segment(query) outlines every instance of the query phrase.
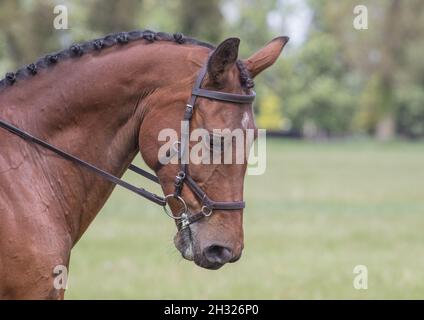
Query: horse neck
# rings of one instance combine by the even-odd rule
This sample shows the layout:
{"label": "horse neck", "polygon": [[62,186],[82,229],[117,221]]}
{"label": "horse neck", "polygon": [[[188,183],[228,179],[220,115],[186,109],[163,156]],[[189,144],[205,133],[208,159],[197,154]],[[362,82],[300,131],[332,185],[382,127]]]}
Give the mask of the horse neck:
{"label": "horse neck", "polygon": [[[122,48],[110,48],[99,54],[89,54],[77,59],[68,59],[46,69],[41,69],[37,75],[29,79],[19,81],[13,86],[0,94],[0,117],[64,150],[85,160],[117,176],[121,176],[136,155],[138,148],[138,134],[145,114],[149,112],[149,104],[145,103],[153,93],[170,86],[175,80],[172,71],[178,72],[182,77],[189,72],[184,67],[191,50],[183,46],[179,49],[174,44],[154,44],[146,46],[133,44]],[[98,177],[72,163],[43,152],[41,158],[27,157],[28,161],[33,161],[33,169],[37,172],[47,172],[46,180],[53,188],[52,195],[47,195],[49,212],[57,215],[57,211],[65,211],[67,228],[73,239],[77,241],[106,201],[114,186]],[[28,145],[21,141],[22,146],[27,153],[35,153],[34,146]],[[17,145],[10,145],[11,152],[22,152],[14,150]],[[163,46],[173,46],[172,50],[168,50]],[[164,60],[164,53],[171,56]]]}

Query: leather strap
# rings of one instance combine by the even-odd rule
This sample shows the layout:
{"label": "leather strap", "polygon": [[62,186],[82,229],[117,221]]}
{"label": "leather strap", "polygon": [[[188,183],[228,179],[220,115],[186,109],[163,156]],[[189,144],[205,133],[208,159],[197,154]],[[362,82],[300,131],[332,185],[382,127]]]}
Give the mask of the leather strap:
{"label": "leather strap", "polygon": [[[29,142],[39,145],[55,153],[65,159],[78,164],[94,172],[98,175],[114,184],[119,185],[161,206],[165,206],[166,202],[164,198],[148,191],[143,188],[139,188],[101,169],[62,150],[12,125],[0,119],[0,127],[5,129],[10,132]],[[143,175],[145,177],[152,175],[137,167],[131,166],[132,170]],[[152,180],[151,177],[148,178]]]}
{"label": "leather strap", "polygon": [[132,164],[129,164],[131,165],[127,168],[130,170],[152,181],[159,184],[160,183],[158,177]]}
{"label": "leather strap", "polygon": [[245,208],[245,201],[235,201],[229,202],[215,201],[210,199],[207,195],[198,185],[192,178],[190,175],[186,175],[185,179],[187,184],[190,188],[201,201],[202,199],[202,204],[206,206],[210,209],[225,210],[237,210]]}
{"label": "leather strap", "polygon": [[256,94],[253,92],[252,94],[246,95],[237,94],[215,91],[202,89],[200,88],[194,88],[192,92],[192,94],[196,96],[208,98],[216,100],[231,102],[231,103],[244,104],[252,103],[254,101]]}

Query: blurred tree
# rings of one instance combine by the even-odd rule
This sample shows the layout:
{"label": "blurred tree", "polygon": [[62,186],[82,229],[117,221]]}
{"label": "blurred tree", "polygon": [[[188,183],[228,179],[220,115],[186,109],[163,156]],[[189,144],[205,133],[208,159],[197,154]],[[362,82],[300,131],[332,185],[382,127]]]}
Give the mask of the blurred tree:
{"label": "blurred tree", "polygon": [[[230,12],[234,11],[233,15],[230,21],[226,21],[226,28],[225,32],[227,36],[238,36],[243,39],[241,54],[249,55],[262,46],[276,35],[271,33],[267,20],[269,12],[277,9],[278,0],[262,0],[259,5],[256,1],[234,0],[223,2],[228,5],[223,9]],[[230,6],[227,4],[233,4]],[[227,15],[231,15],[228,12]]]}
{"label": "blurred tree", "polygon": [[345,134],[351,130],[351,122],[354,112],[355,99],[353,94],[354,88],[347,82],[344,71],[345,67],[343,60],[339,53],[341,48],[332,36],[319,32],[314,32],[308,41],[295,57],[290,60],[293,65],[289,73],[284,74],[285,82],[282,87],[286,107],[285,112],[292,122],[292,130],[299,134],[315,135],[323,137]]}
{"label": "blurred tree", "polygon": [[[407,67],[409,70],[419,68],[423,77],[424,62],[407,59],[407,51],[418,42],[423,43],[424,33],[422,26],[424,22],[423,17],[424,2],[419,0],[412,0],[404,3],[399,0],[390,0],[364,1],[360,4],[367,5],[369,17],[369,30],[355,30],[352,25],[353,9],[358,3],[354,0],[335,2],[327,2],[320,0],[309,0],[315,11],[314,26],[334,37],[340,45],[348,67],[345,72],[359,71],[365,81],[366,104],[362,107],[360,113],[362,118],[367,115],[372,117],[366,121],[359,121],[366,126],[373,125],[372,131],[379,139],[386,140],[392,138],[395,133],[398,101],[396,91],[402,87],[410,76],[401,71]],[[371,80],[373,74],[378,75]],[[380,106],[372,105],[379,102]],[[363,108],[371,109],[365,112]],[[364,130],[371,130],[365,126]],[[375,97],[369,97],[372,93]],[[377,84],[375,79],[379,79]]]}
{"label": "blurred tree", "polygon": [[[395,132],[408,137],[424,136],[424,98],[422,93],[424,85],[424,60],[421,55],[424,49],[424,1],[420,0],[364,0],[360,3],[368,7],[369,30],[355,30],[353,26],[353,8],[358,4],[356,0],[335,1],[313,0],[303,0],[314,15],[305,42],[299,47],[293,46],[291,41],[275,65],[255,80],[255,88],[259,96],[254,110],[258,114],[260,126],[271,128],[286,128],[290,122],[292,131],[314,133],[320,135],[336,135],[366,132],[383,139],[389,139]],[[125,0],[59,1],[68,6],[70,30],[54,30],[53,25],[53,5],[60,3],[55,0],[0,0],[0,73],[33,61],[41,55],[68,45],[73,41],[89,39],[112,32],[136,29],[148,29],[172,32],[180,31],[185,34],[217,44],[229,35],[241,37],[240,57],[247,57],[275,36],[287,33],[285,24],[290,13],[290,1],[272,0],[253,1],[235,0],[201,0],[197,1],[181,0],[170,2],[166,0]]]}
{"label": "blurred tree", "polygon": [[161,0],[143,0],[143,5],[142,9],[140,13],[140,18],[139,29],[149,29],[158,31],[175,32],[181,32],[181,27],[177,18],[176,12],[178,12],[179,6],[179,0],[175,1]]}
{"label": "blurred tree", "polygon": [[260,112],[257,118],[257,121],[259,128],[265,128],[275,130],[283,130],[284,120],[282,111],[280,98],[276,94],[269,93],[262,98],[260,103],[261,107]]}
{"label": "blurred tree", "polygon": [[138,22],[139,14],[142,7],[142,0],[122,0],[118,1],[114,0],[95,0],[90,2],[89,7],[89,18],[88,27],[95,31],[104,34],[123,31],[126,31],[138,28],[139,23]]}
{"label": "blurred tree", "polygon": [[198,0],[194,1],[190,0],[180,0],[178,10],[178,18],[182,33],[194,37],[198,37],[201,39],[217,44],[221,40],[222,28],[222,15],[220,9],[220,0]]}
{"label": "blurred tree", "polygon": [[398,105],[396,126],[399,134],[405,137],[413,138],[424,137],[424,92],[422,86],[415,85],[413,86],[404,87],[397,91],[397,97]]}
{"label": "blurred tree", "polygon": [[378,74],[374,74],[371,78],[367,83],[365,87],[360,96],[359,101],[358,109],[354,119],[354,126],[357,131],[371,134],[375,134],[376,127],[381,116],[381,109],[386,103],[384,93],[383,95],[384,90],[381,78]]}
{"label": "blurred tree", "polygon": [[58,48],[58,38],[53,27],[53,6],[52,2],[47,0],[34,2],[35,1],[10,1],[4,0],[0,2],[0,29],[6,42],[6,48],[9,57],[14,67],[30,62],[47,51],[52,51]]}

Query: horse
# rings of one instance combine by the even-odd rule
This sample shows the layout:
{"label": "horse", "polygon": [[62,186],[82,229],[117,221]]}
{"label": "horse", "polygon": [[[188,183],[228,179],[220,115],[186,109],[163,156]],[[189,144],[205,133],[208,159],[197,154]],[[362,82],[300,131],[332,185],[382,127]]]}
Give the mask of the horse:
{"label": "horse", "polygon": [[[45,56],[13,73],[8,73],[0,83],[0,118],[29,133],[80,158],[117,177],[121,177],[139,152],[147,166],[155,172],[164,194],[174,194],[175,178],[180,169],[177,164],[163,164],[158,159],[158,152],[163,142],[158,141],[158,133],[166,127],[179,132],[187,100],[192,96],[192,88],[203,66],[204,74],[198,86],[205,90],[239,96],[252,94],[253,79],[276,61],[289,37],[277,37],[246,59],[238,59],[239,38],[228,38],[217,46],[178,34],[170,34],[146,30],[113,34],[91,41],[74,44],[70,48]],[[0,129],[0,299],[64,299],[65,289],[54,287],[55,267],[59,265],[68,267],[72,248],[82,236],[110,195],[116,185],[83,167],[35,144],[30,143],[6,130]],[[215,269],[240,258],[243,248],[243,206],[235,206],[231,212],[217,205],[213,214],[183,228],[178,227],[174,242],[183,257],[204,268]],[[188,164],[186,168],[191,180],[211,199],[238,204],[243,198],[243,186],[247,163],[246,158],[243,164]],[[256,129],[252,103],[242,101],[238,103],[198,95],[189,125],[193,128],[227,128]],[[191,187],[184,183],[179,189],[179,197],[173,196],[169,200],[172,215],[181,217],[179,198],[183,199],[188,213],[203,210],[201,201]]]}

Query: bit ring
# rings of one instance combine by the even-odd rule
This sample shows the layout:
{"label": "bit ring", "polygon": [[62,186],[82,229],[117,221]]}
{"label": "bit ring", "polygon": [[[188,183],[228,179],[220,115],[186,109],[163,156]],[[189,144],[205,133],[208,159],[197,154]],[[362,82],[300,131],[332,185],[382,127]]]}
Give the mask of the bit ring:
{"label": "bit ring", "polygon": [[170,198],[174,198],[180,201],[182,204],[184,208],[184,211],[181,212],[181,215],[188,212],[188,208],[187,205],[184,200],[181,196],[177,196],[173,194],[169,194],[164,197],[166,204],[163,208],[166,215],[175,220],[179,220],[182,219],[182,216],[175,216],[172,212],[172,210],[168,210],[167,205]]}

